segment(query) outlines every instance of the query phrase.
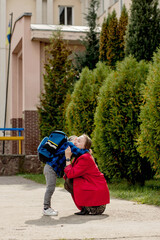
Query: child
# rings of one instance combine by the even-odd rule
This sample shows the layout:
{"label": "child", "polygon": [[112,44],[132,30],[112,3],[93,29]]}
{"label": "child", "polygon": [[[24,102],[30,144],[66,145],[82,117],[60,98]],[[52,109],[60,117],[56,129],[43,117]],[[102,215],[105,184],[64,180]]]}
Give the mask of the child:
{"label": "child", "polygon": [[81,149],[77,148],[74,144],[74,140],[78,137],[74,135],[74,136],[69,137],[67,142],[66,142],[59,148],[50,162],[46,162],[43,173],[44,173],[46,181],[46,191],[44,197],[44,207],[43,214],[47,216],[56,216],[58,215],[58,211],[51,208],[51,198],[55,190],[57,175],[60,176],[61,176],[61,172],[62,172],[65,166],[65,160],[66,162],[65,155],[65,151],[68,146],[70,146],[74,155],[77,157],[87,152],[89,150],[83,149]]}

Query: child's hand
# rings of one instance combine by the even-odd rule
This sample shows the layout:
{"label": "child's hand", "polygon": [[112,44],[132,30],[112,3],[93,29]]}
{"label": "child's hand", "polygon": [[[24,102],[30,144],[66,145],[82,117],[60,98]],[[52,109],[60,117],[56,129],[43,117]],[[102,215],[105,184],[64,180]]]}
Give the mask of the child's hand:
{"label": "child's hand", "polygon": [[71,158],[72,152],[71,153],[71,148],[69,146],[65,151],[65,155],[66,159],[69,158]]}

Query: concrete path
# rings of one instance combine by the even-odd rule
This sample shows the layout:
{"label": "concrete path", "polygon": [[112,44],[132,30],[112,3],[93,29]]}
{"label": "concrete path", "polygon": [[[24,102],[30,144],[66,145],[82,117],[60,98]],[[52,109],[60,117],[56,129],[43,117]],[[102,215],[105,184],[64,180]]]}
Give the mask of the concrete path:
{"label": "concrete path", "polygon": [[104,214],[100,216],[77,216],[73,213],[78,211],[77,210],[69,193],[60,188],[56,188],[52,201],[53,207],[59,211],[59,215],[55,217],[42,216],[42,206],[45,189],[45,185],[37,184],[31,181],[18,176],[13,176],[9,177],[0,177],[0,240],[35,240],[76,239],[94,239],[101,240],[108,239],[112,240],[116,239],[121,240],[160,240],[160,207],[139,204],[123,200],[111,199],[111,203],[108,205]]}

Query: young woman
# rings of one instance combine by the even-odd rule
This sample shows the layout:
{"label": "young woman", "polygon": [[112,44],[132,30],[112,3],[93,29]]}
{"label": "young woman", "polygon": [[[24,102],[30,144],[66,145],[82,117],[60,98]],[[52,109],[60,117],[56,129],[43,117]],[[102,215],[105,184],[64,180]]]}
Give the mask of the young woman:
{"label": "young woman", "polygon": [[[89,152],[88,152],[73,160],[72,165],[70,160],[72,153],[70,147],[65,150],[66,162],[66,166],[64,170],[65,174],[65,189],[69,191],[72,195],[74,201],[76,205],[81,211],[75,214],[79,215],[98,214],[102,214],[106,208],[106,204],[110,203],[109,190],[105,179],[103,174],[99,170],[93,158]],[[91,149],[91,139],[87,135],[83,134],[74,141],[75,146],[81,149]]]}

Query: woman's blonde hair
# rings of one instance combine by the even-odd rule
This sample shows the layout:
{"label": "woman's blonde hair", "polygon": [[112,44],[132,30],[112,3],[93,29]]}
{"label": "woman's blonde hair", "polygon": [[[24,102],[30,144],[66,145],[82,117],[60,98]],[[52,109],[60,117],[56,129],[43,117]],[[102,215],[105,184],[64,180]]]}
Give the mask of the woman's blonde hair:
{"label": "woman's blonde hair", "polygon": [[92,144],[92,142],[88,135],[85,134],[81,135],[85,137],[85,146],[84,144],[85,149],[90,149]]}

